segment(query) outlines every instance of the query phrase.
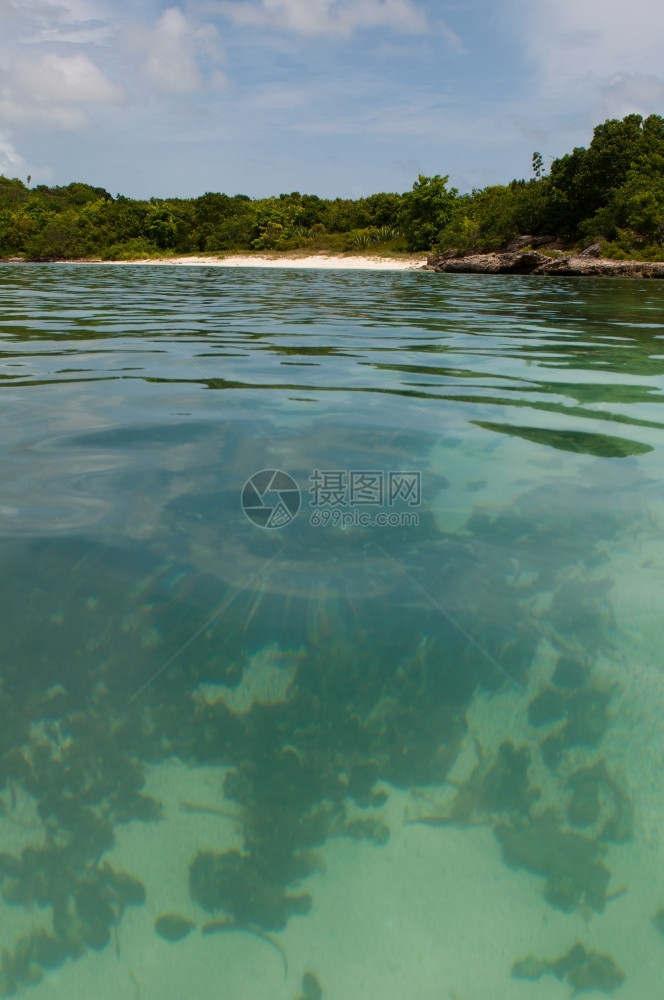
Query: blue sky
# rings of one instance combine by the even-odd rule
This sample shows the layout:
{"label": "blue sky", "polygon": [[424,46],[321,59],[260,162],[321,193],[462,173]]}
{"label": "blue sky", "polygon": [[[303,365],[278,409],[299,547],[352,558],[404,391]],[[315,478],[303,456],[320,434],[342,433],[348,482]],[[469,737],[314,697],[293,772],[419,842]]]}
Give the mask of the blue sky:
{"label": "blue sky", "polygon": [[193,196],[210,190],[261,196],[296,190],[327,196],[355,197],[381,190],[406,191],[419,173],[443,173],[462,191],[530,175],[531,155],[537,148],[547,159],[589,142],[594,123],[634,111],[664,113],[664,67],[660,53],[664,30],[664,4],[651,0],[419,0],[194,0],[190,3],[113,0],[0,0],[0,173],[58,185],[80,180],[131,196]]}

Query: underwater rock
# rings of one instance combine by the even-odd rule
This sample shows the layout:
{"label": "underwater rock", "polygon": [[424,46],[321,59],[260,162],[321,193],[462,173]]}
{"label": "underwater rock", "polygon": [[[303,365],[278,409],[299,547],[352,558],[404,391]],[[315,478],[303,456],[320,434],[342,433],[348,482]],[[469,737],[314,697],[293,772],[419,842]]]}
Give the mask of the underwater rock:
{"label": "underwater rock", "polygon": [[602,849],[596,841],[578,834],[561,830],[553,810],[548,810],[540,816],[517,826],[499,824],[493,830],[502,848],[503,859],[509,867],[520,867],[546,878],[544,894],[548,902],[565,912],[570,912],[582,905],[587,905],[597,912],[602,912],[606,902],[606,892],[610,878],[610,872],[599,859]]}
{"label": "underwater rock", "polygon": [[94,949],[100,949],[106,945],[110,938],[109,928],[116,920],[116,914],[110,905],[105,892],[105,886],[96,880],[92,879],[81,882],[74,893],[74,900],[77,914],[82,926],[82,934],[88,946]]}
{"label": "underwater rock", "polygon": [[529,785],[528,772],[531,762],[531,753],[525,745],[516,750],[511,740],[505,740],[500,746],[494,762],[485,775],[479,789],[478,800],[478,811],[487,814],[515,814],[528,815],[531,805],[540,796],[540,790]]}
{"label": "underwater rock", "polygon": [[103,869],[117,899],[123,904],[139,905],[144,903],[146,899],[146,892],[145,887],[140,880],[126,872],[113,870],[109,864],[105,862]]}
{"label": "underwater rock", "polygon": [[609,719],[607,711],[611,698],[611,693],[592,687],[587,687],[572,694],[568,699],[566,711],[568,721],[563,731],[566,746],[577,746],[592,747],[597,746],[606,730]]}
{"label": "underwater rock", "polygon": [[565,751],[572,747],[596,747],[600,742],[608,726],[609,720],[608,709],[613,692],[594,686],[587,686],[570,692],[553,692],[564,701],[564,724],[545,739],[541,745],[542,756],[549,769],[555,772],[564,759]]}
{"label": "underwater rock", "polygon": [[607,775],[607,781],[614,804],[614,809],[612,814],[607,820],[599,836],[600,841],[611,841],[617,843],[624,843],[632,839],[634,824],[634,808],[632,800],[628,794],[624,791]]}
{"label": "underwater rock", "polygon": [[155,930],[162,938],[170,942],[177,942],[186,938],[196,925],[192,920],[175,913],[168,913],[158,917],[155,922]]}
{"label": "underwater rock", "polygon": [[75,837],[70,836],[69,840],[58,846],[48,843],[41,848],[25,847],[18,858],[8,855],[0,855],[0,875],[3,881],[2,894],[7,901],[29,907],[36,904],[40,907],[53,906],[53,936],[43,929],[18,940],[13,953],[6,952],[0,977],[0,996],[8,991],[7,983],[24,984],[34,981],[40,969],[53,969],[69,958],[79,957],[88,948],[99,950],[110,942],[110,928],[118,923],[127,904],[143,903],[146,892],[141,883],[128,873],[115,871],[107,861],[100,867],[90,866],[86,850],[79,851]]}
{"label": "underwater rock", "polygon": [[553,688],[545,688],[528,704],[528,720],[531,725],[537,727],[543,726],[563,718],[566,708],[566,696]]}
{"label": "underwater rock", "polygon": [[567,809],[567,819],[572,826],[583,828],[596,822],[600,814],[600,791],[603,781],[603,768],[594,767],[577,769],[568,779],[567,784],[573,791]]}
{"label": "underwater rock", "polygon": [[138,792],[121,790],[109,797],[112,821],[120,823],[136,820],[147,822],[156,820],[161,817],[162,809],[161,803],[152,797]]}
{"label": "underwater rock", "polygon": [[540,789],[529,785],[528,772],[531,762],[531,753],[525,745],[517,749],[510,740],[504,740],[494,758],[489,760],[477,743],[477,752],[480,759],[467,781],[458,785],[458,791],[446,811],[405,820],[409,823],[420,823],[433,826],[441,826],[450,824],[471,825],[478,822],[484,822],[489,815],[505,815],[509,817],[527,817],[532,804],[540,795]]}
{"label": "underwater rock", "polygon": [[224,910],[232,914],[239,923],[255,925],[266,930],[282,930],[292,914],[306,914],[311,906],[311,897],[307,894],[293,896],[286,893],[284,887],[269,881],[259,870],[250,857],[241,855],[238,850],[230,850],[220,854],[209,852],[199,852],[190,866],[189,879],[191,897],[208,911]]}
{"label": "underwater rock", "polygon": [[558,661],[552,677],[552,682],[556,687],[568,690],[574,690],[579,688],[586,684],[590,673],[589,669],[579,661],[571,657],[565,656],[561,656]]}
{"label": "underwater rock", "polygon": [[112,825],[109,819],[97,813],[91,809],[85,809],[79,816],[77,823],[71,834],[68,847],[71,853],[78,855],[80,859],[85,858],[87,862],[95,862],[108,850],[115,844],[115,837]]}
{"label": "underwater rock", "polygon": [[296,1000],[321,1000],[322,996],[322,989],[318,980],[314,973],[306,971],[302,978],[302,993]]}
{"label": "underwater rock", "polygon": [[559,732],[551,733],[540,745],[540,748],[544,762],[549,769],[555,773],[563,762],[565,758],[566,745],[564,739]]}
{"label": "underwater rock", "polygon": [[365,763],[356,764],[350,770],[348,778],[348,793],[356,802],[360,806],[377,806],[383,804],[387,798],[386,791],[377,792],[373,791],[373,787],[380,775],[378,762],[370,761]]}
{"label": "underwater rock", "polygon": [[42,971],[32,962],[31,947],[31,940],[29,936],[24,936],[17,941],[14,950],[3,949],[0,961],[0,996],[11,996],[20,990],[23,986],[35,984],[42,978]]}
{"label": "underwater rock", "polygon": [[[593,765],[577,769],[568,777],[567,786],[573,790],[567,808],[567,819],[572,826],[579,827],[590,826],[605,818],[598,839],[603,842],[612,841],[618,843],[624,843],[631,839],[633,832],[634,813],[632,799],[609,774],[604,759]],[[612,812],[604,818],[601,813],[607,809],[607,801],[613,804]]]}
{"label": "underwater rock", "polygon": [[664,905],[658,909],[653,918],[653,923],[658,930],[664,935]]}
{"label": "underwater rock", "polygon": [[[255,761],[248,759],[226,774],[224,781],[224,794],[244,806],[243,820],[244,846],[253,867],[265,882],[282,889],[304,877],[318,866],[313,860],[312,849],[322,844],[328,836],[343,834],[346,816],[347,785],[341,778],[338,759],[331,760],[315,746],[308,757],[289,744],[265,760]],[[260,738],[264,740],[267,726],[264,716],[265,710],[261,710],[257,722],[261,723]],[[310,725],[310,714],[302,718],[302,725]],[[322,737],[316,732],[316,741]]]}
{"label": "underwater rock", "polygon": [[566,954],[553,961],[540,960],[530,956],[525,959],[515,962],[512,968],[512,976],[517,979],[539,980],[545,973],[550,973],[560,980],[566,980],[573,990],[572,998],[585,991],[599,990],[606,993],[614,992],[624,981],[625,975],[610,956],[588,950],[578,941]]}
{"label": "underwater rock", "polygon": [[367,839],[378,845],[385,845],[389,841],[390,835],[389,827],[381,821],[374,818],[358,818],[345,824],[343,828],[343,832],[354,839]]}
{"label": "underwater rock", "polygon": [[58,941],[43,929],[38,929],[19,938],[16,942],[13,951],[3,948],[0,964],[0,996],[10,996],[17,992],[22,991],[22,987],[35,984],[41,980],[43,975],[42,969],[53,969],[60,965],[67,956],[67,948],[63,943]]}
{"label": "underwater rock", "polygon": [[400,788],[439,783],[443,781],[458,755],[464,733],[464,725],[459,717],[444,703],[426,706],[410,707],[406,703],[387,706],[382,736],[383,750],[387,757],[381,769],[381,777]]}
{"label": "underwater rock", "polygon": [[45,930],[35,931],[32,937],[32,960],[43,968],[52,969],[61,965],[65,960],[67,956],[67,949],[65,944],[46,932]]}

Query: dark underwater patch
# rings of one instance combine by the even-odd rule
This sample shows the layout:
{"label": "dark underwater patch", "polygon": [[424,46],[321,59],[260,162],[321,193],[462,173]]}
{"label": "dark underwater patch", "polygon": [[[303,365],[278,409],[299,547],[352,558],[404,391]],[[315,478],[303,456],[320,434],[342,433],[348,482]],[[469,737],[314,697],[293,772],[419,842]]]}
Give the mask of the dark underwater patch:
{"label": "dark underwater patch", "polygon": [[483,421],[470,421],[476,426],[489,430],[518,437],[539,444],[570,452],[608,458],[620,458],[644,454],[654,450],[651,446],[625,438],[588,432],[567,430],[557,430]]}

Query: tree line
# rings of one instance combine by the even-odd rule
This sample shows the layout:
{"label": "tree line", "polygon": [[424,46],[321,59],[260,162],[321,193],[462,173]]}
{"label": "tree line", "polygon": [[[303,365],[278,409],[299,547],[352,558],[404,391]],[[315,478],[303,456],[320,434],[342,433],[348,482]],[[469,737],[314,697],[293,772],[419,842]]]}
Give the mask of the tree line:
{"label": "tree line", "polygon": [[196,253],[214,254],[232,251],[293,250],[361,251],[500,250],[518,235],[550,236],[578,246],[600,243],[603,256],[664,261],[664,117],[630,114],[621,120],[609,119],[595,128],[589,147],[579,147],[552,162],[547,173],[541,153],[533,153],[533,176],[503,185],[493,185],[464,194],[449,186],[447,175],[420,176],[406,193],[379,193],[357,199],[327,199],[297,192],[259,199],[209,192],[197,198],[131,199],[84,183],[29,188],[20,180],[0,176],[0,257],[23,257],[32,261],[95,258],[109,260]]}

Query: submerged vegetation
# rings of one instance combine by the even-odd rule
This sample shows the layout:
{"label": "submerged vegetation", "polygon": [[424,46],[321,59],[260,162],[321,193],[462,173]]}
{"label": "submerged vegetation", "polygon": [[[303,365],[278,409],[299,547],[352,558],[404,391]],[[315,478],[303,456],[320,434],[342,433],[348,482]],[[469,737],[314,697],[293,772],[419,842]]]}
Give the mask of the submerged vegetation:
{"label": "submerged vegetation", "polygon": [[[443,617],[426,606],[415,611],[388,594],[378,607],[372,596],[337,609],[331,633],[327,632],[328,607],[317,626],[313,603],[266,578],[258,611],[250,592],[219,635],[206,634],[198,654],[178,663],[128,705],[126,688],[137,683],[129,652],[147,625],[144,621],[90,678],[76,670],[55,685],[27,672],[21,650],[7,670],[0,706],[8,723],[2,734],[1,774],[8,793],[0,800],[11,817],[13,799],[28,792],[44,827],[44,846],[0,856],[1,893],[7,905],[45,910],[44,927],[5,945],[0,968],[0,995],[11,995],[65,961],[119,942],[117,931],[125,906],[146,903],[146,891],[136,875],[118,871],[107,861],[118,823],[159,823],[163,810],[143,789],[150,766],[175,756],[189,765],[220,765],[216,800],[230,805],[206,810],[213,817],[237,819],[242,847],[213,850],[205,840],[177,877],[187,878],[193,916],[165,911],[154,920],[154,933],[175,948],[192,934],[241,933],[254,935],[279,953],[287,974],[287,954],[275,934],[305,919],[317,899],[312,873],[320,870],[320,849],[331,836],[361,840],[381,850],[391,836],[383,809],[393,785],[431,802],[444,785],[456,788],[450,804],[405,820],[433,827],[490,825],[496,860],[530,874],[551,908],[590,919],[625,890],[611,886],[612,847],[632,837],[632,805],[601,748],[618,692],[601,682],[593,650],[584,648],[586,629],[554,602],[552,641],[558,652],[546,676],[533,684],[529,675],[540,637],[527,608],[533,593],[506,588],[512,558],[549,544],[539,527],[508,509],[492,521],[491,534],[511,541],[488,558],[479,521],[467,538],[444,537],[427,520],[427,550],[416,557],[439,567],[465,565],[462,577],[454,569],[456,590],[483,600],[503,594],[500,621],[479,632],[482,647],[533,695],[523,706],[525,734],[486,753],[475,739],[478,762],[465,782],[455,783],[449,775],[463,748],[474,740],[467,713],[478,691],[499,697],[503,675]],[[246,711],[234,711],[223,701],[200,697],[204,683],[234,689],[256,660],[262,635],[296,644],[305,624],[327,636],[297,657],[297,679],[277,701],[254,700]],[[624,976],[610,958],[578,947],[554,962],[528,959],[515,965],[513,975],[534,980],[550,972],[576,991],[617,989]],[[152,575],[141,589],[152,622],[171,643],[173,596],[165,580],[182,576],[173,565]],[[603,531],[593,523],[585,549],[557,547],[548,585],[559,593],[569,558],[591,560]],[[75,661],[81,637],[59,631],[63,654]],[[322,996],[316,976],[306,973],[301,992],[306,1000]],[[603,595],[586,592],[590,616],[601,619]],[[108,594],[108,606],[123,608],[123,596]],[[255,612],[251,647],[244,622]],[[92,579],[79,583],[83,595]]]}
{"label": "submerged vegetation", "polygon": [[567,984],[572,987],[572,998],[585,991],[600,991],[609,993],[621,986],[625,979],[625,975],[617,966],[611,957],[594,951],[589,951],[578,941],[566,954],[553,961],[540,960],[530,957],[515,963],[512,970],[513,977],[518,979],[537,980],[547,973],[553,974],[558,980],[566,980]]}
{"label": "submerged vegetation", "polygon": [[664,260],[664,117],[632,114],[621,120],[609,120],[596,127],[589,148],[580,147],[553,161],[547,175],[539,152],[533,155],[533,177],[460,194],[444,176],[420,177],[406,193],[379,193],[357,199],[325,199],[297,192],[259,199],[208,192],[200,197],[135,200],[84,183],[29,189],[19,180],[0,177],[0,256],[40,260],[83,259],[125,260],[167,255],[243,251],[426,251],[434,248],[484,251],[501,249],[521,233],[581,247],[599,243],[603,255],[617,259]]}

